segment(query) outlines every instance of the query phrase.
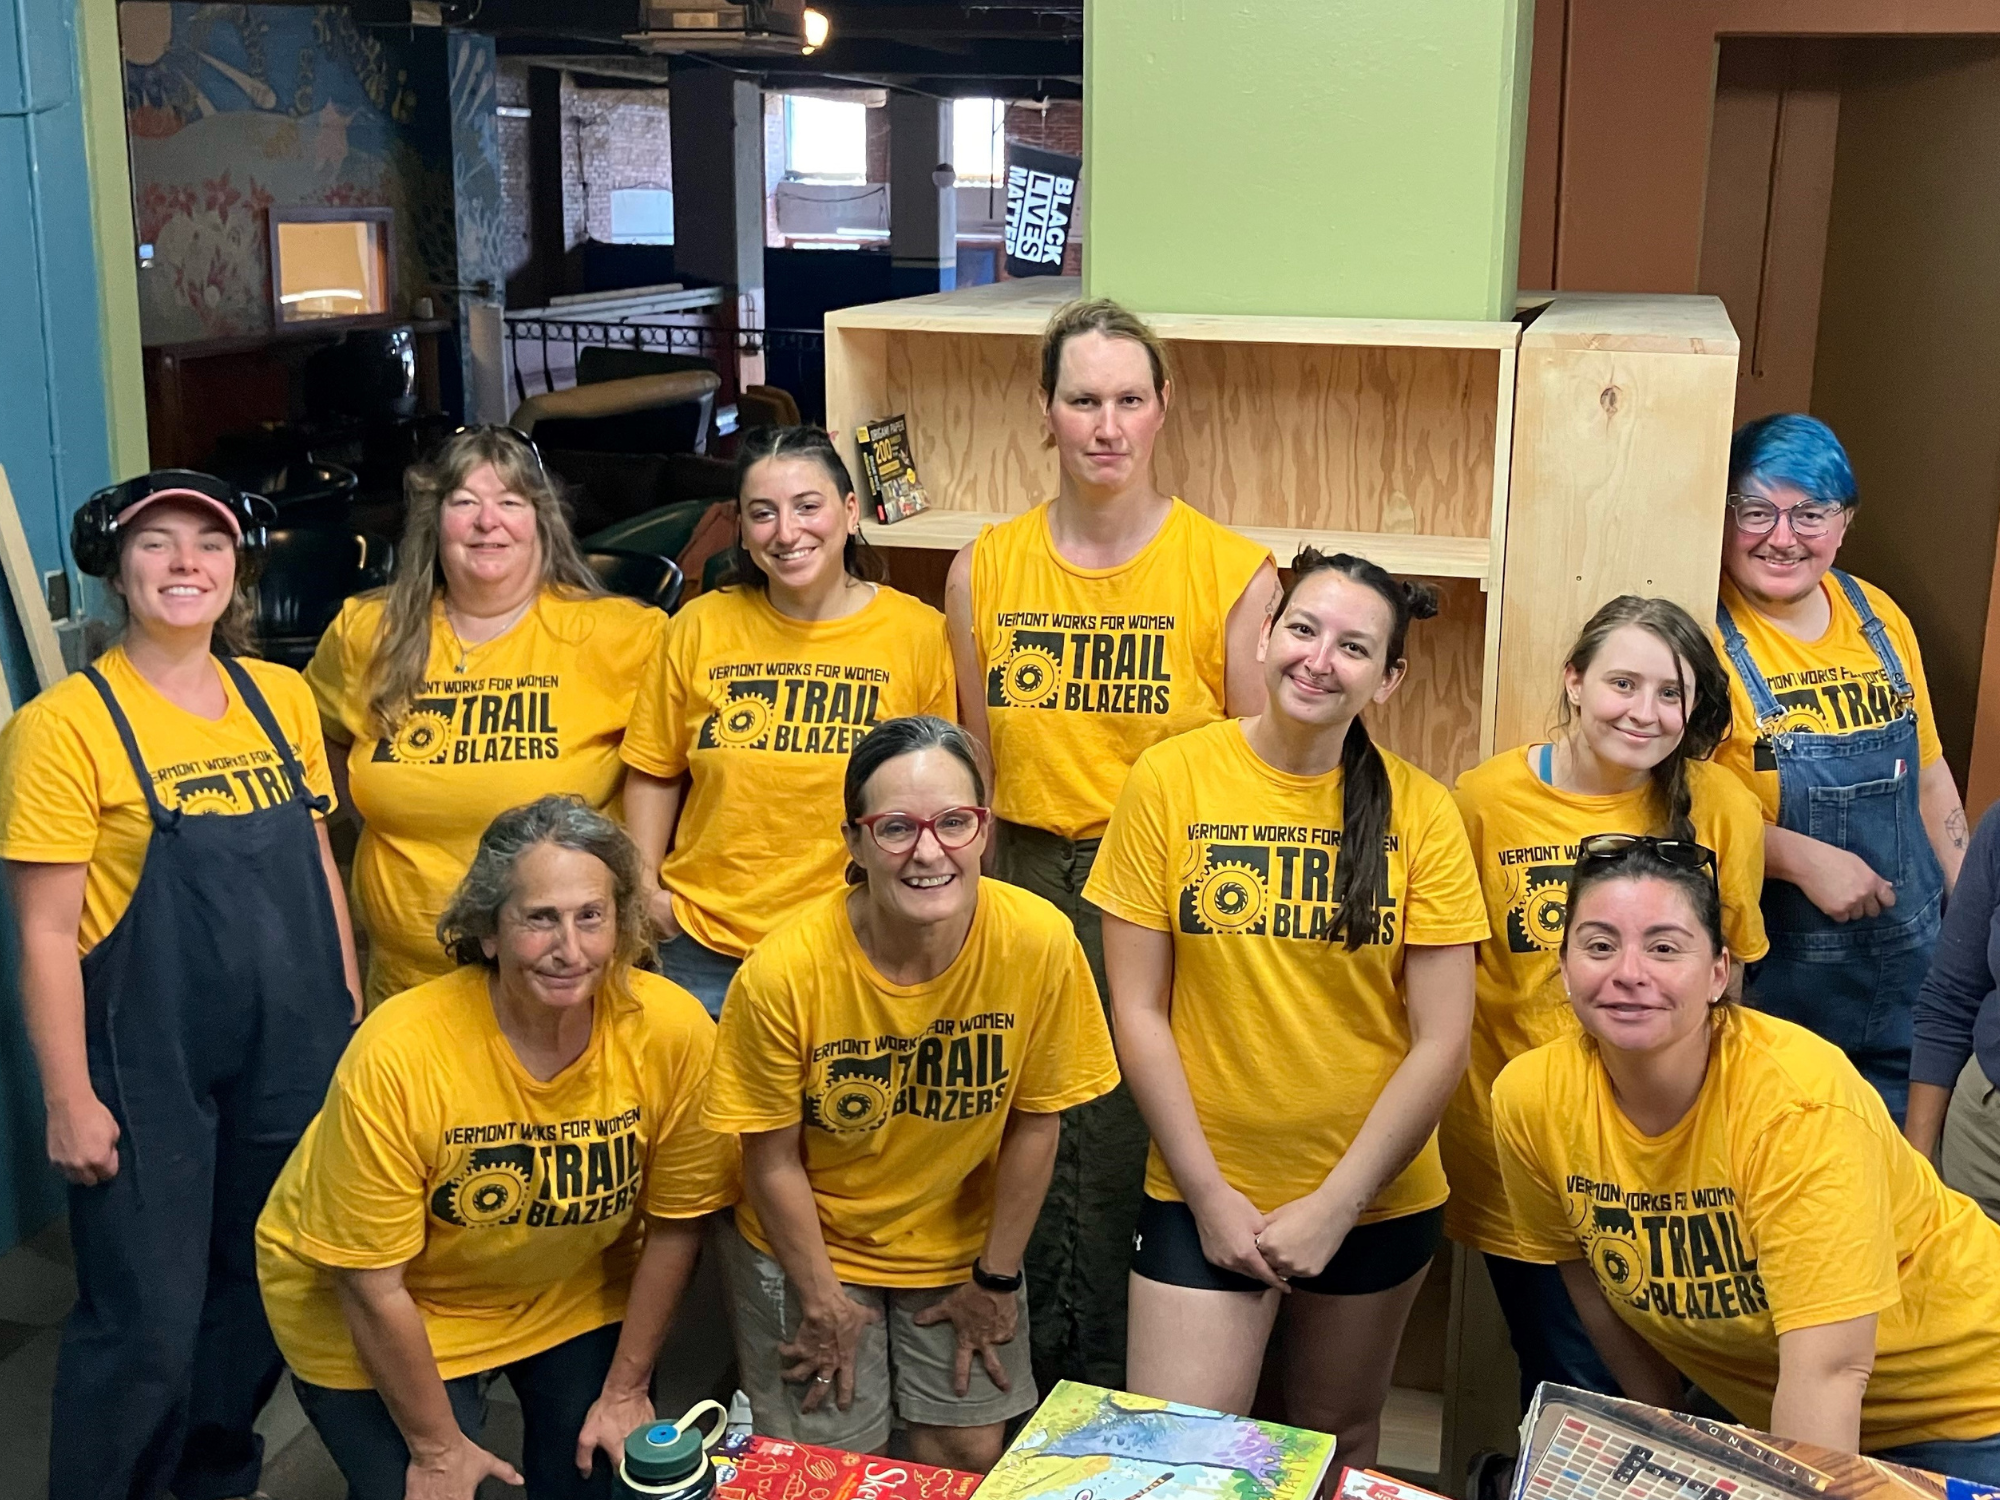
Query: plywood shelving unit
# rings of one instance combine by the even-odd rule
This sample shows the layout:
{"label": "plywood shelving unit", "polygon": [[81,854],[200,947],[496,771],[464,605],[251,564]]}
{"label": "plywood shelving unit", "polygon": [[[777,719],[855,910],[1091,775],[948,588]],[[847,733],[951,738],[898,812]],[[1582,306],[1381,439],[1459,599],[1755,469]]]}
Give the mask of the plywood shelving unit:
{"label": "plywood shelving unit", "polygon": [[[1738,349],[1736,334],[1714,297],[1565,294],[1526,295],[1515,321],[1457,322],[1161,315],[1149,319],[1168,346],[1175,400],[1156,453],[1156,481],[1206,513],[1268,545],[1282,566],[1304,544],[1365,554],[1393,572],[1435,580],[1443,598],[1439,617],[1410,631],[1410,677],[1370,722],[1381,741],[1447,783],[1493,750],[1544,735],[1556,698],[1561,654],[1587,615],[1617,593],[1669,595],[1703,619],[1713,615]],[[838,311],[826,316],[827,418],[852,464],[858,424],[902,412],[934,510],[868,534],[879,548],[958,549],[988,524],[1028,509],[1056,491],[1056,458],[1043,444],[1036,353],[1049,314],[1080,291],[1075,280],[1048,277]],[[1440,1393],[1402,1402],[1393,1448],[1438,1455],[1436,1472],[1411,1475],[1456,1494],[1475,1448],[1511,1446],[1516,1394],[1506,1331],[1478,1257],[1453,1248],[1426,1293],[1400,1365]]]}

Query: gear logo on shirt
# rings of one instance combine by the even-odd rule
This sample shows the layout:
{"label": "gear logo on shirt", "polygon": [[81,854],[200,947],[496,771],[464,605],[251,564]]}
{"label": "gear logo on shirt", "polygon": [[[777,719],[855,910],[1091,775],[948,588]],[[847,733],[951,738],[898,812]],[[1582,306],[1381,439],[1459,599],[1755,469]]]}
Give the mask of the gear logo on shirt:
{"label": "gear logo on shirt", "polygon": [[771,728],[777,717],[778,683],[773,679],[759,679],[731,683],[725,700],[702,722],[697,741],[701,748],[754,749],[767,748]]}
{"label": "gear logo on shirt", "polygon": [[875,1131],[890,1117],[894,1096],[894,1057],[888,1054],[870,1059],[846,1058],[830,1063],[819,1090],[808,1094],[804,1104],[807,1123],[835,1134],[859,1134]]}
{"label": "gear logo on shirt", "polygon": [[240,810],[233,786],[226,775],[209,775],[183,779],[173,784],[172,804],[183,814],[194,815],[233,814]]}
{"label": "gear logo on shirt", "polygon": [[457,1173],[432,1191],[431,1210],[437,1218],[460,1227],[481,1228],[517,1223],[527,1202],[535,1165],[534,1148],[526,1144],[473,1148]]}
{"label": "gear logo on shirt", "polygon": [[419,765],[439,764],[449,756],[454,735],[454,721],[458,705],[450,698],[420,698],[413,701],[409,712],[392,734],[378,741],[372,759],[379,762]]}
{"label": "gear logo on shirt", "polygon": [[1062,661],[1065,643],[1061,632],[1014,631],[1008,652],[989,673],[988,700],[990,707],[1037,708],[1056,708],[1062,687]]}
{"label": "gear logo on shirt", "polygon": [[1571,865],[1565,864],[1541,864],[1517,868],[1513,873],[1513,891],[1506,917],[1506,933],[1509,952],[1520,954],[1559,952],[1565,925]]}
{"label": "gear logo on shirt", "polygon": [[1263,934],[1269,897],[1270,847],[1259,844],[1208,844],[1196,868],[1182,879],[1178,906],[1180,931],[1193,934]]}

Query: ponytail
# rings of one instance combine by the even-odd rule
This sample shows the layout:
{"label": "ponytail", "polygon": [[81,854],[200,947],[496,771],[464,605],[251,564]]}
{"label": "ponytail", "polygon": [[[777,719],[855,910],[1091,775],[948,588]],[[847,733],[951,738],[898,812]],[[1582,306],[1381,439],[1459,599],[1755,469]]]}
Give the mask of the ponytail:
{"label": "ponytail", "polygon": [[[1342,828],[1330,895],[1334,910],[1327,940],[1341,940],[1349,952],[1375,937],[1379,929],[1380,909],[1389,892],[1387,846],[1393,815],[1393,798],[1386,764],[1359,716],[1350,723],[1342,748]],[[1307,547],[1292,560],[1293,579],[1278,603],[1279,618],[1302,580],[1318,571],[1333,571],[1378,593],[1392,609],[1392,624],[1386,645],[1386,665],[1392,670],[1404,664],[1407,631],[1412,620],[1433,618],[1438,612],[1438,592],[1427,583],[1399,580],[1369,560],[1347,553],[1326,555]]]}
{"label": "ponytail", "polygon": [[[1649,772],[1667,838],[1696,841],[1687,762],[1708,758],[1727,735],[1731,725],[1729,681],[1710,636],[1683,608],[1668,599],[1623,595],[1606,603],[1586,622],[1565,659],[1565,669],[1583,675],[1612,633],[1630,624],[1644,630],[1660,641],[1674,658],[1683,696],[1684,729],[1678,745]],[[1558,715],[1557,730],[1567,729],[1575,714],[1565,695]]]}

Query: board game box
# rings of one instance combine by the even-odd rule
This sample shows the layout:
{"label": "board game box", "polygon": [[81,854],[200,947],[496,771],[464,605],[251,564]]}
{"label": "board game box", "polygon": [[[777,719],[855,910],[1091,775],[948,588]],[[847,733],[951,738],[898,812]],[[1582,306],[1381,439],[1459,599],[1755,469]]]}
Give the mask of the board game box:
{"label": "board game box", "polygon": [[1332,1500],[1445,1500],[1436,1493],[1371,1470],[1342,1467]]}
{"label": "board game box", "polygon": [[1546,1383],[1539,1388],[1522,1427],[1522,1459],[1516,1466],[1510,1500],[1991,1500],[2000,1490],[1868,1457],[1848,1454],[1722,1422]]}
{"label": "board game box", "polygon": [[978,1475],[897,1460],[741,1433],[728,1435],[711,1454],[717,1470],[716,1500],[967,1500],[981,1482]]}
{"label": "board game box", "polygon": [[1063,1380],[1054,1387],[977,1490],[978,1500],[1256,1500],[1312,1500],[1328,1472],[1336,1444],[1330,1435]]}

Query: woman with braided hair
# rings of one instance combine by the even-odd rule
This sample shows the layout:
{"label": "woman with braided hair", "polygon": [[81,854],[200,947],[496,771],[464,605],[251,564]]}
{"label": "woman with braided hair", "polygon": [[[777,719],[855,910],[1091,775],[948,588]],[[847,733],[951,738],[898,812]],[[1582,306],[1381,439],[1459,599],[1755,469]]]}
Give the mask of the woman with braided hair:
{"label": "woman with braided hair", "polygon": [[1373,743],[1359,715],[1400,686],[1408,624],[1436,613],[1436,595],[1361,558],[1304,551],[1293,562],[1295,580],[1260,640],[1267,708],[1164,741],[1141,754],[1116,806],[1085,896],[1101,908],[1119,1059],[1153,1137],[1131,1279],[1127,1378],[1134,1392],[1247,1413],[1280,1311],[1286,1322],[1282,1371],[1287,1420],[1334,1433],[1348,1464],[1372,1464],[1396,1352],[1418,1289],[1439,1245],[1446,1187],[1433,1132],[1465,1063],[1473,1006],[1473,948],[1489,931],[1462,822],[1444,786]]}

